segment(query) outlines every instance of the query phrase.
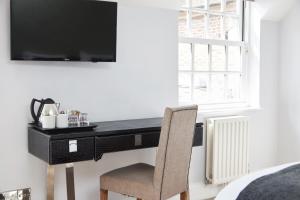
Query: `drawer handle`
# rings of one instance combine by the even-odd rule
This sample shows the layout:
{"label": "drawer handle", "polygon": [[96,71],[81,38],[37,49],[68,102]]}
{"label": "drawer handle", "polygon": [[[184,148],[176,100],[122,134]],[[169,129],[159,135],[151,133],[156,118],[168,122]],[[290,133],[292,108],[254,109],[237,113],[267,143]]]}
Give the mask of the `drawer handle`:
{"label": "drawer handle", "polygon": [[141,146],[142,144],[142,135],[135,135],[135,146]]}
{"label": "drawer handle", "polygon": [[69,153],[77,152],[77,140],[69,140]]}

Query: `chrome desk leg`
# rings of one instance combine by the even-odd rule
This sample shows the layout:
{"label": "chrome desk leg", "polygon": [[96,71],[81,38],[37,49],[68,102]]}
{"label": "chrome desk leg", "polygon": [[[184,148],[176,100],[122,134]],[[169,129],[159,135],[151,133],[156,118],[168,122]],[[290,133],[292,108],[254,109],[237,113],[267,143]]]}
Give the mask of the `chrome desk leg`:
{"label": "chrome desk leg", "polygon": [[67,164],[66,167],[66,178],[67,194],[67,200],[75,200],[75,193],[74,176],[74,165],[72,164]]}
{"label": "chrome desk leg", "polygon": [[54,200],[54,166],[52,165],[48,165],[47,170],[47,200]]}

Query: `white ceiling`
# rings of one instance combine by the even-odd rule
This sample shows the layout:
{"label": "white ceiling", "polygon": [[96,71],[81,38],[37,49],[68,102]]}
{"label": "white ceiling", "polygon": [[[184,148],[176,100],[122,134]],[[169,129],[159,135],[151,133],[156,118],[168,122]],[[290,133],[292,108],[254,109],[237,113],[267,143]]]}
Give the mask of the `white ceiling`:
{"label": "white ceiling", "polygon": [[[256,3],[255,9],[259,9],[259,11],[263,19],[268,20],[278,21],[280,20],[286,15],[293,5],[297,0],[255,0],[255,5]],[[177,9],[177,11],[180,7],[180,2],[184,1],[186,0],[112,0],[114,1],[118,1],[120,4],[125,5],[150,6],[153,7],[165,8],[170,9]]]}
{"label": "white ceiling", "polygon": [[256,0],[256,2],[261,10],[262,18],[266,20],[280,21],[291,9],[295,2],[296,4],[297,0]]}

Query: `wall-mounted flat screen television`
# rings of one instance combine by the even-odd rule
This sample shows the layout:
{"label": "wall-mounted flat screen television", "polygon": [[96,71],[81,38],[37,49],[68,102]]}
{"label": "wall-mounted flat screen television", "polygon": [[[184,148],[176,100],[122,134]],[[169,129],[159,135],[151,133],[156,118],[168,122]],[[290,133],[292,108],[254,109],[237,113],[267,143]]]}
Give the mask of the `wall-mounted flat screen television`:
{"label": "wall-mounted flat screen television", "polygon": [[29,60],[52,61],[80,61],[103,62],[116,62],[116,46],[117,24],[117,3],[93,0],[11,0],[11,60]]}

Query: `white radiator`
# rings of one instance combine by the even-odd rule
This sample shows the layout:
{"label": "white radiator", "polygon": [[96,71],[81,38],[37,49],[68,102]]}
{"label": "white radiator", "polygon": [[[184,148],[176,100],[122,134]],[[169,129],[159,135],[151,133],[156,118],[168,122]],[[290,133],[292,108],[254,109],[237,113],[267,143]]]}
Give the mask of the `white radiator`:
{"label": "white radiator", "polygon": [[234,117],[211,118],[207,120],[207,141],[206,164],[206,178],[210,184],[224,184],[229,182],[239,177],[248,173],[249,169],[249,154],[248,150],[249,142],[248,136],[249,132],[248,127],[248,117],[240,116],[232,116]]}

